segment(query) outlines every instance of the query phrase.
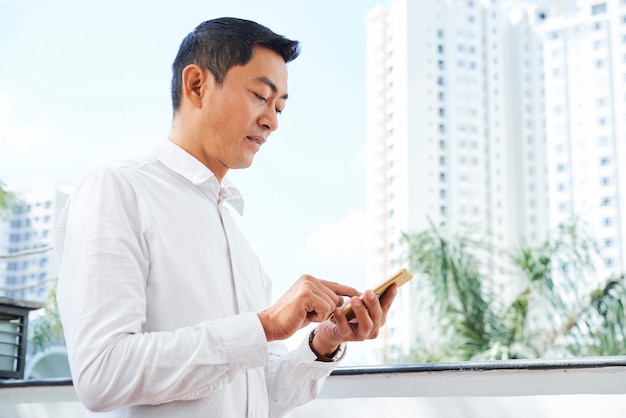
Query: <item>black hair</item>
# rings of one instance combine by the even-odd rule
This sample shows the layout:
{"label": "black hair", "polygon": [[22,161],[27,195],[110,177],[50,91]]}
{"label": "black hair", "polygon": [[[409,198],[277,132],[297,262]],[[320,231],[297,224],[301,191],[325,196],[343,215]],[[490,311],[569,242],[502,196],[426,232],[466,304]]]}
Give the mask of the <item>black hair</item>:
{"label": "black hair", "polygon": [[235,18],[225,17],[203,22],[184,38],[180,46],[172,67],[173,73],[171,85],[171,96],[174,113],[180,106],[182,90],[182,74],[185,67],[194,64],[211,72],[217,84],[221,85],[228,70],[233,66],[248,64],[256,47],[265,47],[278,53],[287,63],[297,58],[300,52],[299,42],[287,38],[275,33],[268,28],[253,21]]}

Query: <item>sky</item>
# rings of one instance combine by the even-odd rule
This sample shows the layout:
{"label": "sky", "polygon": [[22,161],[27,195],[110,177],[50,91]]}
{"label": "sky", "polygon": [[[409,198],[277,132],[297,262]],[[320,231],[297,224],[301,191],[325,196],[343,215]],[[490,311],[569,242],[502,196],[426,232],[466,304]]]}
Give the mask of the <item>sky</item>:
{"label": "sky", "polygon": [[301,41],[302,55],[289,65],[289,101],[279,121],[279,128],[258,153],[251,168],[229,172],[229,177],[239,186],[246,200],[245,214],[240,223],[273,280],[276,299],[303,273],[365,289],[364,221],[365,205],[365,16],[373,6],[386,0],[316,1],[292,0],[263,2],[247,0],[213,1],[149,1],[110,0],[106,2],[88,2],[77,0],[0,0],[0,181],[14,189],[54,182],[76,185],[91,169],[150,151],[156,142],[167,139],[172,116],[170,98],[171,64],[183,37],[202,21],[226,15],[254,20],[285,36]]}

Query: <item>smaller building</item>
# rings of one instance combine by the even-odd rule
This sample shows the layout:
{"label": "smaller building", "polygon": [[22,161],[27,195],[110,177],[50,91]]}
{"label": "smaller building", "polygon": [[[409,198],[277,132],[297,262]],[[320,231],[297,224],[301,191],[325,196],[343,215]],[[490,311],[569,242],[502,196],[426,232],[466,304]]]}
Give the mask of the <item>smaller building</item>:
{"label": "smaller building", "polygon": [[56,183],[12,190],[18,197],[18,203],[11,212],[8,220],[0,221],[0,296],[23,300],[44,302],[57,277],[57,269],[52,247],[54,231],[57,218],[69,196],[71,190],[69,186]]}

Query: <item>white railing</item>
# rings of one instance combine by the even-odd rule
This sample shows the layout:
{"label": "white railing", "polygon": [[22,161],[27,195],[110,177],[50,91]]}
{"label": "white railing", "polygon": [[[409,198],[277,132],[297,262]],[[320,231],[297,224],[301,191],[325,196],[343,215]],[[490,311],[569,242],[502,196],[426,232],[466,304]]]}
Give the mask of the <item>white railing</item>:
{"label": "white railing", "polygon": [[[509,361],[396,365],[373,367],[339,368],[328,379],[318,399],[291,412],[289,418],[349,417],[368,418],[449,418],[529,418],[589,417],[616,418],[626,416],[626,356],[553,360]],[[84,416],[84,409],[77,400],[70,379],[41,381],[0,381],[0,414],[1,418],[51,417],[76,418]]]}

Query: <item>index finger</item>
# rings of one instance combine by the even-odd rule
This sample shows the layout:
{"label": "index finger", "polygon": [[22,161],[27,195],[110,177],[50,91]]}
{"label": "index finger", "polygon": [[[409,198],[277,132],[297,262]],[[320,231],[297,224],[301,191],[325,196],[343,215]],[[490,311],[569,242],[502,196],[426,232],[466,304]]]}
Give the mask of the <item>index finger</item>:
{"label": "index finger", "polygon": [[351,297],[354,296],[359,296],[362,294],[358,290],[352,287],[335,282],[328,281],[324,280],[319,281],[338,295]]}

